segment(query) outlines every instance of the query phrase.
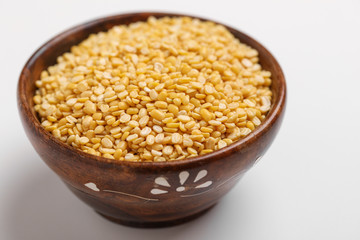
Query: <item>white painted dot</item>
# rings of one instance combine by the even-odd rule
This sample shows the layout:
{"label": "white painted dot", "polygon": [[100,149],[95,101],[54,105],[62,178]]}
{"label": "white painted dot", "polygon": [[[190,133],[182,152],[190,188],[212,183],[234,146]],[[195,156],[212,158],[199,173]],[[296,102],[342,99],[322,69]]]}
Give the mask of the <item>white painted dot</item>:
{"label": "white painted dot", "polygon": [[200,180],[206,176],[207,174],[207,170],[202,170],[200,171],[199,171],[194,181],[195,182],[196,182]]}
{"label": "white painted dot", "polygon": [[158,177],[155,179],[155,183],[162,186],[169,187],[170,187],[170,185],[167,180],[163,177]]}
{"label": "white painted dot", "polygon": [[176,189],[177,192],[181,192],[185,190],[185,187],[181,186]]}
{"label": "white painted dot", "polygon": [[90,182],[83,185],[85,185],[85,186],[94,191],[100,192],[99,191],[101,190],[99,189],[98,189],[95,183]]}
{"label": "white painted dot", "polygon": [[196,188],[205,188],[211,185],[212,183],[212,181],[208,181],[204,183],[195,187]]}
{"label": "white painted dot", "polygon": [[180,184],[183,185],[188,178],[189,176],[189,172],[187,171],[182,171],[179,175],[180,180]]}
{"label": "white painted dot", "polygon": [[155,195],[161,194],[164,194],[168,192],[169,191],[158,189],[153,189],[152,188],[151,193]]}

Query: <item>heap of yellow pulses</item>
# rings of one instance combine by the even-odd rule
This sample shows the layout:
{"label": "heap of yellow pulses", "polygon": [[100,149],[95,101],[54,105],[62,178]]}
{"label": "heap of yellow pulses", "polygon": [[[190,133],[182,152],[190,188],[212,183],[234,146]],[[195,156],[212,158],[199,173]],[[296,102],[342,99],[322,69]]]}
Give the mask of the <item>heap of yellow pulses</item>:
{"label": "heap of yellow pulses", "polygon": [[111,30],[92,35],[78,45],[71,48],[71,52],[58,57],[58,63],[42,72],[41,79],[36,82],[37,90],[33,99],[43,127],[58,139],[85,152],[121,161],[154,161],[158,162],[182,159],[212,152],[226,146],[247,135],[262,122],[271,105],[270,72],[262,70],[259,64],[257,51],[241,43],[223,26],[186,17],[157,19],[150,17],[147,22],[139,22],[128,25],[115,26]]}

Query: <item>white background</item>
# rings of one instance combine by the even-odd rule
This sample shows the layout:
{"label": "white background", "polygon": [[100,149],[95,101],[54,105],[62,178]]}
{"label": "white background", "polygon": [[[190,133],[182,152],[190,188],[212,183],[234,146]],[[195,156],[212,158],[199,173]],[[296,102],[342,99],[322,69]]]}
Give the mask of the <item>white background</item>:
{"label": "white background", "polygon": [[[57,1],[14,1],[0,0],[0,79],[1,83],[0,98],[1,109],[0,122],[0,240],[31,239],[37,240],[92,239],[223,239],[270,240],[337,239],[360,240],[360,100],[360,1],[303,0],[295,1],[209,1],[158,1],[154,0],[146,1],[84,1],[67,0]],[[162,229],[136,229],[114,224],[102,218],[76,198],[48,168],[37,155],[25,135],[18,116],[15,93],[17,81],[21,68],[33,52],[43,43],[56,34],[74,25],[105,15],[142,10],[161,10],[181,12],[198,15],[222,22],[244,31],[260,41],[277,57],[286,75],[288,87],[288,102],[285,119],[280,132],[273,145],[264,157],[216,207],[199,219],[179,226]]]}

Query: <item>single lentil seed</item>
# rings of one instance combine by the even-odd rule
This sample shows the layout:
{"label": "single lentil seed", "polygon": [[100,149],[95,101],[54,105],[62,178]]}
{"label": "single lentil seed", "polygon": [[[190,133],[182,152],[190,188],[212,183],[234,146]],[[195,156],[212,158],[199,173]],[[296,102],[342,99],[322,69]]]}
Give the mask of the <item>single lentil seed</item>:
{"label": "single lentil seed", "polygon": [[112,148],[113,144],[113,142],[108,138],[102,138],[101,143],[103,147],[108,148]]}

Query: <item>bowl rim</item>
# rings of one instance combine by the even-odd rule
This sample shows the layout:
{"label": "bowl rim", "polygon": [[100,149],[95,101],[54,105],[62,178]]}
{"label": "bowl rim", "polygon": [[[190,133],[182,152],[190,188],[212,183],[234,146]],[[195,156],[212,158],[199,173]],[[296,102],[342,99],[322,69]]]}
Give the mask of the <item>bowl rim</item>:
{"label": "bowl rim", "polygon": [[[273,55],[264,46],[244,32],[231,27],[225,24],[206,18],[183,13],[159,12],[128,12],[130,13],[117,14],[98,18],[78,24],[65,30],[53,37],[38,48],[31,56],[25,64],[20,74],[17,88],[18,106],[20,114],[25,114],[31,127],[37,129],[42,138],[45,138],[54,143],[64,150],[70,151],[75,153],[79,156],[78,160],[91,164],[97,164],[102,163],[106,164],[140,168],[146,168],[150,166],[154,166],[158,168],[169,167],[174,167],[182,165],[188,165],[201,164],[207,162],[215,161],[229,155],[242,149],[247,145],[252,143],[265,134],[280,117],[280,113],[284,110],[286,98],[286,84],[284,74],[279,64]],[[142,15],[160,17],[185,17],[196,18],[205,21],[210,21],[223,26],[232,32],[237,32],[246,37],[251,42],[259,48],[267,54],[270,59],[271,64],[274,64],[278,72],[279,90],[276,102],[273,102],[270,110],[267,114],[265,120],[248,135],[223,148],[210,153],[194,157],[186,158],[181,160],[177,160],[161,162],[141,162],[123,161],[97,156],[84,152],[57,139],[49,132],[42,127],[40,121],[33,113],[31,104],[26,99],[25,83],[28,73],[28,67],[35,63],[49,45],[56,43],[60,39],[86,28],[92,28],[101,23],[105,23],[118,18],[127,18],[136,15]]]}

